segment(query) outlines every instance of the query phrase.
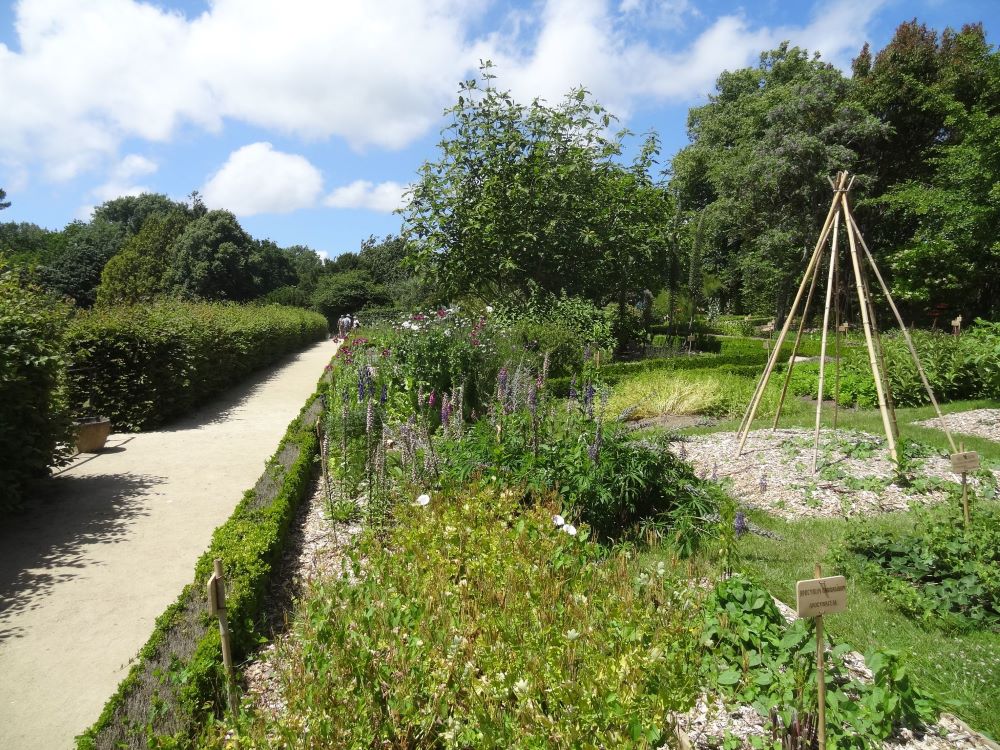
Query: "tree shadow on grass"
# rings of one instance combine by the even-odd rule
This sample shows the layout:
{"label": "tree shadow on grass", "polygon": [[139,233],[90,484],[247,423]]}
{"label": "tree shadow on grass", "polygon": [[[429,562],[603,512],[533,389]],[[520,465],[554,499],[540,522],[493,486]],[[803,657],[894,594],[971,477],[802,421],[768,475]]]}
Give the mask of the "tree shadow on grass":
{"label": "tree shadow on grass", "polygon": [[95,564],[87,558],[87,548],[96,544],[112,544],[125,540],[134,519],[146,515],[146,497],[155,486],[162,482],[162,478],[125,473],[84,476],[65,474],[37,483],[34,496],[20,512],[6,517],[0,525],[0,643],[23,635],[23,629],[15,624],[17,615],[35,609],[57,584],[74,579],[88,566]]}

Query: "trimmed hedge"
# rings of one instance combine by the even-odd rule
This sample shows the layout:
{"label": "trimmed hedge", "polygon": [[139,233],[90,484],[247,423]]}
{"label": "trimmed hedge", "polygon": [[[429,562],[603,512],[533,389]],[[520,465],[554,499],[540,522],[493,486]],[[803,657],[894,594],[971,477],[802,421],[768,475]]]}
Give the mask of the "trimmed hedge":
{"label": "trimmed hedge", "polygon": [[0,515],[19,506],[27,483],[48,474],[48,467],[65,453],[59,446],[69,440],[69,424],[65,399],[65,359],[64,334],[69,311],[40,290],[24,283],[16,271],[8,269],[0,256]]}
{"label": "trimmed hedge", "polygon": [[242,306],[231,303],[192,303],[166,300],[152,305],[98,309],[77,318],[68,330],[68,345],[73,364],[70,373],[70,398],[74,409],[82,416],[98,415],[110,418],[116,430],[145,430],[180,415],[258,369],[327,336],[327,324],[323,315],[298,308],[275,306]]}
{"label": "trimmed hedge", "polygon": [[296,509],[309,491],[319,444],[315,427],[324,410],[324,400],[317,390],[291,424],[254,488],[247,492],[228,520],[214,532],[210,547],[196,563],[194,582],[186,586],[177,600],[158,618],[152,635],[140,651],[133,666],[92,727],[76,739],[78,750],[109,750],[113,748],[184,747],[192,745],[201,725],[213,714],[221,711],[226,702],[225,678],[222,666],[220,639],[215,619],[207,613],[206,584],[216,558],[222,558],[226,579],[227,614],[232,635],[234,659],[238,661],[259,644],[265,596],[280,559]]}

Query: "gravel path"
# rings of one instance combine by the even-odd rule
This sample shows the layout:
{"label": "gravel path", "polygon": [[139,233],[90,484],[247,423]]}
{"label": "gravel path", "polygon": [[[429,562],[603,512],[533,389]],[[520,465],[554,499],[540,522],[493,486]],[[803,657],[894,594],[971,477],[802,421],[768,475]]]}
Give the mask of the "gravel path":
{"label": "gravel path", "polygon": [[190,581],[195,562],[208,545],[213,530],[229,516],[245,490],[253,485],[286,429],[313,390],[336,346],[325,340],[256,375],[190,417],[149,433],[113,435],[103,453],[82,455],[43,487],[26,512],[7,519],[0,535],[0,748],[54,750],[72,747],[74,736],[94,722],[153,628],[154,621]]}
{"label": "gravel path", "polygon": [[[978,409],[969,411],[953,413],[945,415],[945,419],[948,429],[953,433],[973,435],[993,441],[1000,442],[1000,409]],[[915,425],[937,429],[941,429],[941,422],[936,418],[914,423]]]}
{"label": "gravel path", "polygon": [[[738,439],[735,432],[722,432],[688,438],[671,446],[671,451],[693,464],[699,475],[729,483],[732,494],[745,506],[760,509],[788,519],[807,517],[849,517],[905,510],[912,504],[928,504],[941,501],[947,494],[939,485],[941,481],[955,482],[958,477],[952,473],[949,459],[938,454],[914,458],[910,487],[901,486],[894,481],[894,472],[882,437],[860,432],[821,430],[819,458],[815,475],[811,470],[814,432],[803,429],[764,430],[750,432],[742,456],[737,456]],[[973,477],[970,482],[974,488],[977,482]]]}

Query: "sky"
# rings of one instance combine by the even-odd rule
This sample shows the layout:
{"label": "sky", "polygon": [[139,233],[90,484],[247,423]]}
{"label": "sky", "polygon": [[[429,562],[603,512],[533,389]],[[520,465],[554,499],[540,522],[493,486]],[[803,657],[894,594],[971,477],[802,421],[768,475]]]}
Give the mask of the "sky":
{"label": "sky", "polygon": [[75,219],[88,219],[93,206],[120,195],[159,192],[181,201],[196,189],[210,208],[229,208],[252,235],[286,246],[304,244],[329,257],[358,248],[364,239],[400,231],[402,195],[423,162],[435,159],[447,108],[456,102],[459,82],[475,76],[480,60],[493,60],[499,86],[526,102],[538,96],[556,104],[573,87],[584,86],[633,132],[658,131],[663,141],[662,163],[687,143],[685,125],[688,108],[704,103],[721,71],[755,64],[760,52],[787,40],[846,70],[865,41],[880,50],[900,22],[915,18],[938,30],[981,20],[993,45],[1000,39],[1000,1],[991,0],[824,0],[815,3],[774,0],[545,0],[511,3],[470,0],[185,0],[146,2],[131,0],[0,0],[0,184],[12,205],[0,214],[0,221],[29,221],[55,230]]}

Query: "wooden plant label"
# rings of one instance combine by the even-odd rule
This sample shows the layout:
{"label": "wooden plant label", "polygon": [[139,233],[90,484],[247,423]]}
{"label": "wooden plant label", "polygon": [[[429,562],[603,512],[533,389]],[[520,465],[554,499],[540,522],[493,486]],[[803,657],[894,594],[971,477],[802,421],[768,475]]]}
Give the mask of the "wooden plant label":
{"label": "wooden plant label", "polygon": [[977,452],[973,451],[969,451],[951,454],[952,471],[960,474],[975,471],[980,468],[980,460]]}
{"label": "wooden plant label", "polygon": [[798,581],[796,587],[796,604],[797,614],[801,617],[814,617],[841,612],[846,609],[846,580],[844,576],[833,576],[808,580]]}
{"label": "wooden plant label", "polygon": [[696,335],[692,334],[687,336],[687,341],[692,343],[696,341]]}

